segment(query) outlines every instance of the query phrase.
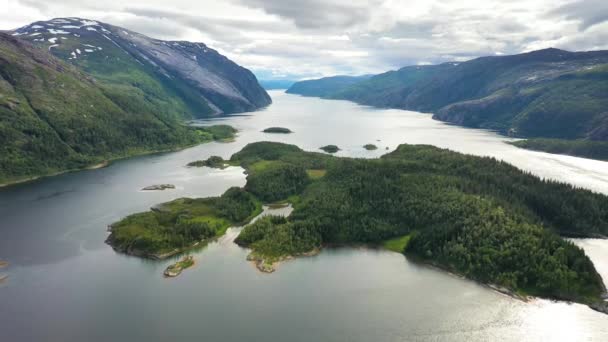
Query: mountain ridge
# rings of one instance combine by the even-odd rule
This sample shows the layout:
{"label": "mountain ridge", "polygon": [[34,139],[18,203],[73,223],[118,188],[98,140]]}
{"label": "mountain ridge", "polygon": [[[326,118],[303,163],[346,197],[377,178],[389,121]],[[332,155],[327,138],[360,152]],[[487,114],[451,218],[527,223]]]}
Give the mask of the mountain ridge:
{"label": "mountain ridge", "polygon": [[[182,41],[168,41],[157,39],[120,27],[94,20],[73,17],[71,18],[56,18],[46,21],[38,21],[12,31],[11,34],[48,50],[57,57],[80,68],[104,82],[132,87],[145,93],[152,93],[155,97],[167,98],[179,104],[181,115],[186,118],[193,118],[219,114],[228,114],[256,110],[271,103],[271,99],[259,84],[255,76],[248,70],[238,65],[205,44]],[[157,88],[153,92],[148,88]]]}
{"label": "mountain ridge", "polygon": [[466,62],[448,62],[436,65],[408,66],[373,76],[344,88],[327,89],[320,97],[349,100],[362,104],[380,107],[395,108],[433,113],[436,119],[469,127],[492,129],[512,136],[604,140],[608,139],[608,82],[608,51],[572,52],[556,49],[544,49],[516,55],[480,57]]}
{"label": "mountain ridge", "polygon": [[[137,41],[123,38],[112,32],[118,29],[109,25],[83,19],[56,19],[48,25],[37,22],[8,33],[0,31],[0,184],[8,184],[39,177],[87,167],[109,160],[158,151],[172,150],[215,139],[214,131],[203,128],[192,128],[183,124],[186,120],[223,113],[233,113],[258,109],[271,102],[269,96],[261,87],[252,73],[202,44],[183,42],[165,49],[165,43],[138,35]],[[190,78],[179,65],[188,55],[192,61],[198,60]],[[165,57],[177,62],[173,64],[157,56],[168,50]],[[145,44],[162,45],[157,49],[137,47]],[[125,30],[122,36],[136,35]]]}

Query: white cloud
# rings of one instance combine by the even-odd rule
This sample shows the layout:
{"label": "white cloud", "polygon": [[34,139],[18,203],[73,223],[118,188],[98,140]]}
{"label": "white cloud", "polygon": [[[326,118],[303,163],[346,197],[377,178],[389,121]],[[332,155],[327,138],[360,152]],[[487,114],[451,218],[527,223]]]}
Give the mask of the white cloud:
{"label": "white cloud", "polygon": [[608,0],[485,0],[433,0],[423,1],[385,0],[250,0],[207,1],[173,0],[169,3],[164,0],[106,0],[102,2],[95,0],[0,0],[0,29],[11,29],[39,20],[45,20],[55,17],[78,16],[106,22],[162,39],[202,41],[263,77],[284,77],[307,78],[340,74],[358,74],[375,73],[403,66],[450,61],[462,61],[482,55],[512,54],[541,48],[554,47],[575,50],[608,49]]}

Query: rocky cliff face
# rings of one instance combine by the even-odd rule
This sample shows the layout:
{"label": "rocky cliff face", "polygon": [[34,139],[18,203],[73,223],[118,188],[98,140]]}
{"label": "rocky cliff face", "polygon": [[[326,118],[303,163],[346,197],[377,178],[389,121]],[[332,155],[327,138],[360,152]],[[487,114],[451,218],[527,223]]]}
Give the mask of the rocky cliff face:
{"label": "rocky cliff face", "polygon": [[179,41],[162,41],[115,26],[95,21],[78,18],[58,18],[48,21],[36,22],[11,32],[13,36],[26,40],[49,51],[54,55],[84,70],[107,84],[131,87],[145,95],[169,102],[175,102],[180,108],[180,115],[186,118],[251,111],[270,104],[271,99],[250,71],[236,64],[204,44]]}

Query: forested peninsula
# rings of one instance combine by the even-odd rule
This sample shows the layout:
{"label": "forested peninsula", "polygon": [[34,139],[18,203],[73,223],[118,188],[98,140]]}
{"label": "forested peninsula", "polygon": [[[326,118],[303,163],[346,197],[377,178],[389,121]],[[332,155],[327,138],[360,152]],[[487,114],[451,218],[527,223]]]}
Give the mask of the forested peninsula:
{"label": "forested peninsula", "polygon": [[[229,202],[228,208],[240,208],[232,221],[240,221],[255,213],[255,203],[291,202],[295,210],[286,218],[267,216],[245,227],[235,242],[251,249],[256,259],[266,266],[287,258],[317,251],[325,246],[358,244],[381,245],[483,283],[496,285],[518,294],[573,301],[595,305],[606,291],[603,281],[584,251],[560,236],[601,237],[608,235],[608,197],[561,183],[544,180],[492,158],[472,156],[424,145],[403,145],[378,160],[341,158],[321,153],[302,151],[298,146],[269,142],[251,143],[231,157],[230,163],[240,165],[247,171],[247,183],[243,189],[231,189],[221,197],[239,195],[239,200]],[[175,221],[155,217],[151,223],[141,219],[138,224],[128,224],[132,217],[115,224],[108,242],[116,247],[119,235],[129,231],[129,240],[134,244],[148,238],[150,232],[163,231],[161,235],[187,244],[207,234],[201,234],[186,242],[189,236],[179,218],[185,213],[188,221],[199,215],[188,210],[180,210]],[[225,209],[217,209],[215,204],[206,204],[214,207],[214,217],[227,217]],[[139,215],[151,217],[159,214],[157,210]],[[228,220],[213,232],[220,235]],[[159,251],[169,250],[175,246],[169,244]],[[193,201],[217,201],[217,198]],[[152,254],[159,252],[152,248],[147,251]]]}
{"label": "forested peninsula", "polygon": [[514,145],[518,147],[537,151],[574,156],[593,159],[604,161],[608,161],[608,141],[573,140],[535,138],[533,139],[520,140],[512,143]]}

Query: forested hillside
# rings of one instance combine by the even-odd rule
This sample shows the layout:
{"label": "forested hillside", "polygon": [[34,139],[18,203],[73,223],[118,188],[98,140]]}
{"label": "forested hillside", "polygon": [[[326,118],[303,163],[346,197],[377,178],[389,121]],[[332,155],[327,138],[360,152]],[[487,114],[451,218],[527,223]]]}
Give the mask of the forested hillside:
{"label": "forested hillside", "polygon": [[30,42],[93,76],[104,85],[108,96],[127,105],[146,106],[148,111],[153,110],[184,119],[208,116],[213,114],[251,111],[270,104],[271,100],[252,73],[202,43],[157,40],[123,28],[96,21],[78,18],[58,18],[47,21],[39,21],[12,31],[12,35]]}
{"label": "forested hillside", "polygon": [[213,140],[213,134],[203,129],[188,128],[171,112],[165,111],[163,106],[157,106],[153,101],[139,101],[133,93],[119,87],[113,88],[56,58],[44,50],[4,33],[0,33],[0,184],[36,176],[85,167],[104,160],[157,150],[163,150]]}
{"label": "forested hillside", "polygon": [[289,88],[286,92],[306,96],[321,97],[325,97],[344,89],[348,89],[348,87],[361,81],[368,79],[372,75],[365,75],[361,76],[339,76],[329,77],[313,80],[308,80],[297,82],[291,86]]}
{"label": "forested hillside", "polygon": [[[494,129],[513,136],[573,139],[608,140],[608,51],[572,52],[555,49],[546,49],[517,55],[484,57],[465,62],[425,66],[410,66],[374,76],[346,87],[336,87],[319,95],[324,97],[349,100],[371,106],[398,108],[435,113],[433,118],[470,127]],[[307,82],[307,87],[312,87],[316,84],[325,85],[324,79]],[[295,83],[289,92],[298,93],[299,84]]]}

